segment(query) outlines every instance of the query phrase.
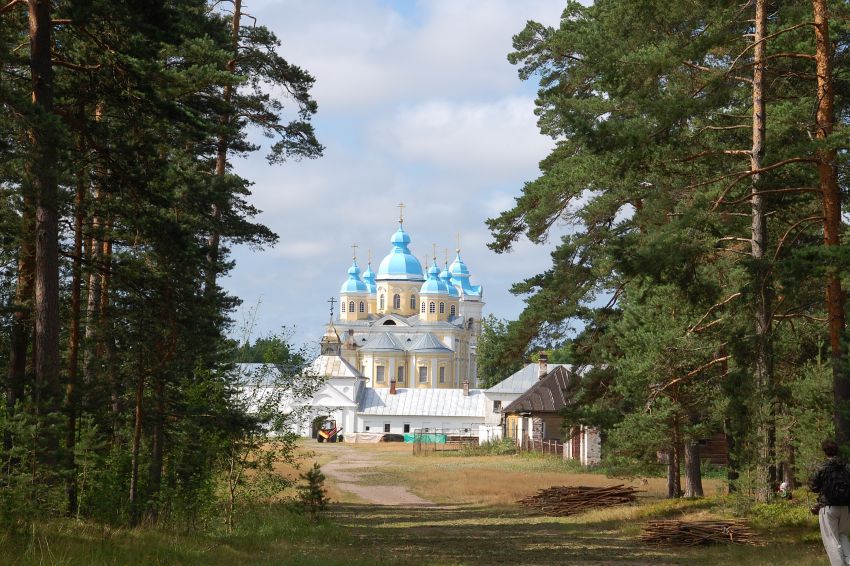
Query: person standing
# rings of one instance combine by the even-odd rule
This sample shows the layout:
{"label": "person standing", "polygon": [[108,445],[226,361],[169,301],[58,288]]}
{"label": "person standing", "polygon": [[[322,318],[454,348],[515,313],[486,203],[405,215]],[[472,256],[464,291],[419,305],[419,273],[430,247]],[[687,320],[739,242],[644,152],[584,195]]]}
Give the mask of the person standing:
{"label": "person standing", "polygon": [[821,537],[831,566],[850,566],[850,540],[847,535],[850,530],[850,470],[839,457],[839,447],[834,440],[827,440],[822,443],[822,449],[827,458],[818,468],[809,480],[810,489],[817,494],[820,508],[818,512]]}

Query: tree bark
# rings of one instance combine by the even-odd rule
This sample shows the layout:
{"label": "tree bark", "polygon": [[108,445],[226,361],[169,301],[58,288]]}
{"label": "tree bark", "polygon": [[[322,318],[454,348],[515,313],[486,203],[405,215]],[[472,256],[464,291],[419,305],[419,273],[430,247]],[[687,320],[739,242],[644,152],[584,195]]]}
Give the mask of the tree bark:
{"label": "tree bark", "polygon": [[[31,149],[26,171],[35,198],[36,208],[35,313],[35,366],[37,409],[42,416],[57,412],[60,408],[59,292],[58,227],[58,186],[57,177],[58,155],[56,127],[48,119],[53,110],[52,24],[50,0],[28,0],[30,52],[30,65],[32,84],[32,100],[36,110],[35,122],[28,132]],[[59,440],[52,426],[42,427],[44,447],[42,459],[49,467],[59,461]]]}
{"label": "tree bark", "polygon": [[[205,275],[205,291],[208,296],[215,292],[220,250],[220,232],[219,225],[221,218],[221,203],[213,203],[212,210],[213,227],[208,238],[207,271]],[[222,129],[217,145],[215,173],[216,177],[224,177],[227,170],[227,156],[229,148],[229,142],[227,128],[231,121],[231,115],[227,112],[220,117]],[[226,66],[227,71],[233,75],[236,71],[236,64],[238,53],[242,0],[234,0],[231,30],[231,38],[232,56]],[[225,107],[229,107],[232,99],[233,89],[232,84],[225,84],[223,91],[223,99],[225,103]]]}
{"label": "tree bark", "polygon": [[129,501],[130,505],[130,521],[132,526],[138,524],[139,513],[138,500],[139,456],[142,431],[143,406],[145,378],[142,364],[140,359],[137,371],[139,372],[137,377],[135,403],[134,420],[134,431],[131,450],[131,471]]}
{"label": "tree bark", "polygon": [[682,493],[680,474],[681,450],[681,444],[678,418],[674,418],[673,426],[671,431],[672,435],[670,448],[668,454],[667,482],[668,494],[668,498],[680,498]]}
{"label": "tree bark", "polygon": [[[767,224],[764,198],[760,193],[761,174],[754,174],[752,178],[751,201],[751,256],[754,260],[755,278],[755,309],[756,337],[754,367],[755,380],[759,391],[758,404],[761,409],[759,417],[760,444],[758,488],[759,499],[766,500],[776,479],[775,452],[775,407],[773,374],[772,327],[772,291],[769,284],[769,269],[765,257],[767,245]],[[751,170],[756,171],[761,169],[765,151],[766,121],[766,110],[764,90],[764,79],[767,26],[767,0],[756,0],[755,21],[752,100],[753,104]]]}
{"label": "tree bark", "polygon": [[685,472],[686,485],[685,490],[685,497],[691,498],[704,496],[701,474],[701,461],[698,442],[691,440],[684,442]]}
{"label": "tree bark", "polygon": [[73,516],[77,512],[78,504],[75,457],[74,453],[76,436],[77,404],[78,393],[76,388],[79,368],[80,323],[81,307],[81,277],[83,238],[82,232],[84,215],[83,207],[87,178],[82,168],[78,173],[75,200],[74,235],[71,294],[71,305],[68,356],[68,375],[66,387],[66,411],[67,419],[66,442],[66,466],[69,476],[67,489],[68,507],[68,513]]}
{"label": "tree bark", "polygon": [[[826,281],[826,299],[833,380],[834,404],[834,421],[837,441],[842,445],[850,441],[850,368],[848,364],[846,346],[843,339],[846,323],[844,304],[845,296],[841,286],[840,274],[831,268]],[[817,74],[817,84],[816,139],[823,141],[832,133],[834,125],[834,104],[835,94],[832,67],[832,50],[826,0],[812,0],[815,35],[815,54]],[[820,147],[817,152],[819,180],[822,193],[824,243],[827,248],[839,246],[842,228],[841,213],[841,198],[835,164],[836,150]]]}
{"label": "tree bark", "polygon": [[165,414],[164,381],[160,372],[155,372],[152,377],[153,381],[154,406],[151,442],[151,459],[149,469],[149,494],[153,503],[148,512],[149,518],[154,524],[158,518],[159,508],[158,497],[160,493],[162,477],[163,463],[164,425]]}

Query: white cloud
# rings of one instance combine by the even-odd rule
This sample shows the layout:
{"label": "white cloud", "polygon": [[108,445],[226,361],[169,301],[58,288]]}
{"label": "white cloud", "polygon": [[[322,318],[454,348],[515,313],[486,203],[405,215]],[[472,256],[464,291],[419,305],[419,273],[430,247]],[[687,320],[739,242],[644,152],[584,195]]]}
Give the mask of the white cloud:
{"label": "white cloud", "polygon": [[553,142],[539,134],[535,121],[533,101],[527,98],[511,97],[493,102],[470,102],[428,101],[400,111],[376,124],[376,137],[386,150],[404,160],[427,164],[473,175],[480,179],[501,178],[518,170],[526,170],[549,152],[553,146]]}
{"label": "white cloud", "polygon": [[560,0],[490,0],[486,2],[466,0],[409,2],[405,0],[394,3],[365,0],[354,2],[306,2],[302,0],[266,1],[250,2],[249,10],[260,22],[274,30],[283,43],[281,52],[293,63],[303,66],[317,77],[315,93],[321,109],[335,113],[355,107],[380,108],[401,98],[430,98],[449,91],[462,95],[485,95],[492,92],[516,89],[518,85],[515,71],[505,58],[512,49],[511,38],[522,29],[529,18],[556,24],[564,5]]}
{"label": "white cloud", "polygon": [[550,247],[519,242],[511,254],[495,254],[485,246],[492,239],[483,221],[511,207],[524,182],[537,177],[537,163],[549,153],[552,141],[537,134],[531,86],[521,84],[505,58],[511,47],[511,38],[531,18],[556,26],[564,3],[560,0],[473,0],[324,2],[249,0],[248,11],[280,37],[284,56],[317,76],[315,94],[320,106],[316,120],[317,134],[327,149],[323,158],[271,167],[260,153],[234,163],[235,171],[253,181],[251,203],[263,211],[258,219],[281,236],[278,245],[259,254],[240,247],[234,250],[236,269],[221,283],[250,307],[262,298],[258,326],[260,334],[276,331],[283,325],[295,326],[300,343],[320,335],[328,314],[327,298],[336,296],[351,261],[351,244],[357,242],[359,264],[365,267],[367,250],[371,248],[375,267],[390,248],[389,239],[395,228],[398,201],[406,202],[405,225],[413,240],[412,251],[421,259],[432,254],[432,242],[438,245],[437,256],[442,261],[444,248],[455,249],[455,233],[460,232],[464,258],[475,282],[485,285],[486,312],[514,318],[522,309],[522,300],[509,294],[509,285],[548,268]]}

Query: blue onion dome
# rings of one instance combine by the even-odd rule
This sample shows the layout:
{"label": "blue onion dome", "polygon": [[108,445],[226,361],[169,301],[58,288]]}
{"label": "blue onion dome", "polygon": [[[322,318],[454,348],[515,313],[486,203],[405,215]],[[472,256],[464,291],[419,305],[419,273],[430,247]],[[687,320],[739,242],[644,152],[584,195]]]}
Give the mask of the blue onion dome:
{"label": "blue onion dome", "polygon": [[439,275],[440,279],[446,283],[450,297],[455,298],[459,298],[460,294],[456,287],[452,284],[451,279],[451,274],[449,270],[448,262],[445,263],[445,268]]}
{"label": "blue onion dome", "polygon": [[375,294],[377,289],[375,278],[375,274],[371,268],[371,260],[367,265],[367,269],[362,275],[362,279],[371,294]]}
{"label": "blue onion dome", "polygon": [[457,250],[457,254],[455,259],[449,268],[451,275],[451,282],[453,285],[460,286],[464,295],[481,295],[483,290],[480,285],[473,286],[470,282],[470,273],[468,268],[460,256],[460,250]]}
{"label": "blue onion dome", "polygon": [[420,289],[420,295],[433,295],[435,294],[446,295],[450,294],[449,289],[445,281],[440,278],[440,271],[435,262],[428,271],[429,278],[425,282]]}
{"label": "blue onion dome", "polygon": [[369,293],[369,289],[367,285],[360,277],[360,271],[355,259],[348,271],[348,278],[341,287],[340,292],[342,294]]}
{"label": "blue onion dome", "polygon": [[408,246],[411,240],[409,236],[403,229],[401,221],[399,227],[391,239],[393,248],[388,255],[384,257],[379,266],[376,279],[381,280],[397,280],[424,281],[424,276],[421,263],[411,252]]}

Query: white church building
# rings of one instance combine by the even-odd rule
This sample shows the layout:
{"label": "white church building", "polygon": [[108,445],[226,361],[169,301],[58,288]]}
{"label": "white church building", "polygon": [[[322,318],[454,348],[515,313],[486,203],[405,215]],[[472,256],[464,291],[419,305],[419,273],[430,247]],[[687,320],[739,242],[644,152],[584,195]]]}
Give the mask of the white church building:
{"label": "white church building", "polygon": [[505,430],[501,410],[510,405],[561,364],[530,364],[490,389],[478,389],[477,352],[484,303],[482,286],[471,284],[470,273],[457,248],[455,260],[440,270],[435,259],[427,272],[410,249],[411,238],[405,231],[400,217],[398,228],[390,239],[391,249],[373,273],[370,262],[362,274],[355,257],[339,292],[340,316],[331,320],[321,341],[321,352],[308,369],[310,374],[321,378],[322,384],[311,398],[291,402],[292,407],[305,408],[295,430],[303,436],[315,436],[317,421],[333,418],[346,441],[376,441],[386,434],[411,435],[418,429],[429,429],[467,436],[475,436],[484,441],[500,438]]}

